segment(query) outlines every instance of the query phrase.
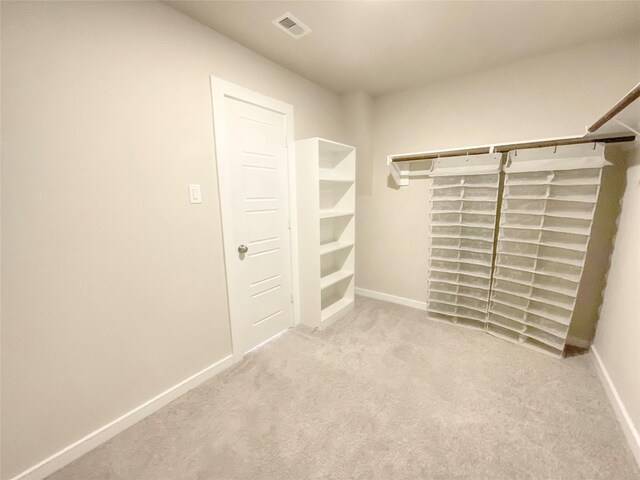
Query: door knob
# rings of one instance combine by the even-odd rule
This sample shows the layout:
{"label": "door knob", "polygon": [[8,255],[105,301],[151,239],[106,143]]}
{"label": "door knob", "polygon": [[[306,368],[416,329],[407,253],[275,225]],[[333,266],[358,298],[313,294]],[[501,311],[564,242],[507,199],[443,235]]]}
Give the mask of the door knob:
{"label": "door knob", "polygon": [[248,247],[245,245],[241,245],[238,247],[238,251],[240,254],[244,254],[248,252]]}

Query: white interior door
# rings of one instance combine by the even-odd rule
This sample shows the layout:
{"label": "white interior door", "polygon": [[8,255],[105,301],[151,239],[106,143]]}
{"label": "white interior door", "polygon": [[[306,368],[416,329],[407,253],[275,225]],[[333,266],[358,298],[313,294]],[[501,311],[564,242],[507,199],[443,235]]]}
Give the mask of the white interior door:
{"label": "white interior door", "polygon": [[[216,139],[221,197],[226,196],[226,201],[221,201],[223,212],[223,228],[234,354],[243,354],[268,340],[292,325],[292,290],[287,139],[286,116],[269,108],[229,96],[224,96],[223,119],[216,116]],[[218,128],[218,120],[224,121],[224,128]],[[222,142],[224,148],[218,148]]]}

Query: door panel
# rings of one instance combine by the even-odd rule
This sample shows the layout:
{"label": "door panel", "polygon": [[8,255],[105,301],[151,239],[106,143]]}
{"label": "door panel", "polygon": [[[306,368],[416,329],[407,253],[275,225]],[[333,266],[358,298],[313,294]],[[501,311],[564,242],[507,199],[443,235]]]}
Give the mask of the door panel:
{"label": "door panel", "polygon": [[244,166],[245,196],[247,200],[274,199],[278,199],[278,178],[277,171],[269,168],[250,166],[252,167]]}
{"label": "door panel", "polygon": [[232,185],[233,207],[233,231],[224,233],[233,237],[233,245],[247,247],[247,253],[229,252],[227,269],[233,269],[234,284],[229,286],[233,312],[236,318],[232,318],[232,322],[237,322],[233,341],[243,354],[292,325],[291,284],[291,259],[290,255],[287,153],[285,116],[262,107],[230,98],[225,99],[229,157],[231,178],[219,180],[228,181]]}
{"label": "door panel", "polygon": [[279,211],[273,210],[251,211],[247,212],[248,242],[253,243],[257,243],[261,241],[273,240],[277,240],[279,231],[278,224]]}

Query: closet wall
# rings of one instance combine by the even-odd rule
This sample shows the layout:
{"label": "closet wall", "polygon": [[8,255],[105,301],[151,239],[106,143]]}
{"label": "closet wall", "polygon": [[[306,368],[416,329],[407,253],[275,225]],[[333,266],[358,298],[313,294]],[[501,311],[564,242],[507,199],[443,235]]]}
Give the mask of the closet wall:
{"label": "closet wall", "polygon": [[[214,74],[294,105],[296,138],[322,136],[344,142],[340,98],[229,40],[160,2],[2,2],[2,478],[10,478],[229,354],[230,342],[214,153],[209,75]],[[189,205],[187,183],[201,183],[203,204]]]}
{"label": "closet wall", "polygon": [[[528,60],[419,88],[380,97],[375,100],[373,183],[372,194],[358,197],[360,227],[357,242],[357,287],[372,291],[422,302],[426,300],[427,251],[426,246],[428,230],[426,181],[412,181],[410,186],[397,189],[388,178],[386,156],[390,154],[486,143],[513,141],[584,133],[585,125],[597,118],[637,83],[640,66],[640,35],[618,38]],[[589,307],[580,318],[572,335],[587,342],[591,337],[599,301],[586,296]],[[612,201],[603,200],[603,205],[615,205],[621,192],[612,181],[604,196],[611,195]]]}
{"label": "closet wall", "polygon": [[629,428],[622,428],[627,436],[633,438],[630,444],[635,445],[634,452],[640,464],[640,347],[640,314],[638,310],[638,298],[640,294],[640,249],[638,243],[640,236],[640,142],[630,150],[619,152],[627,157],[626,174],[620,180],[625,189],[621,204],[621,211],[616,223],[616,232],[613,252],[611,256],[604,297],[594,344],[600,366],[605,371],[612,386],[616,391],[620,402],[629,416],[625,419],[622,414],[621,422]]}

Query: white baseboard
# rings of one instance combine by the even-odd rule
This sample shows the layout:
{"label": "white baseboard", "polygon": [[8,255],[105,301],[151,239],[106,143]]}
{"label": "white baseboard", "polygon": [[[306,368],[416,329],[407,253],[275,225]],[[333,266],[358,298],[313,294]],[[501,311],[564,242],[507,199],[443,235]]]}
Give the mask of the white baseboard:
{"label": "white baseboard", "polygon": [[376,299],[398,304],[413,308],[422,310],[426,310],[426,302],[388,294],[356,287],[355,290],[355,294]]}
{"label": "white baseboard", "polygon": [[180,396],[221,372],[242,358],[229,355],[172,387],[107,424],[66,447],[14,477],[10,480],[41,480],[75,460],[83,455],[161,408]]}
{"label": "white baseboard", "polygon": [[592,346],[591,349],[598,374],[626,438],[629,446],[639,466],[640,466],[640,435],[619,395],[615,386],[595,346]]}

